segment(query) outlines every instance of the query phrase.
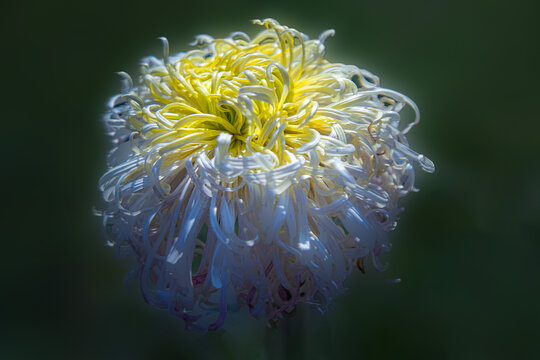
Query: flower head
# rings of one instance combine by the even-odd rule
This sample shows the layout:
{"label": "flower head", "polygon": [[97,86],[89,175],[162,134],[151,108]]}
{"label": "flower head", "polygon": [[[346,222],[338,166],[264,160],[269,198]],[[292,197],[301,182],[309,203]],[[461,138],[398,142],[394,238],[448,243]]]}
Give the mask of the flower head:
{"label": "flower head", "polygon": [[[325,40],[334,33],[329,29],[316,40],[270,19],[255,22],[265,28],[252,39],[239,31],[222,40],[201,34],[193,44],[196,49],[171,55],[165,38],[163,59],[148,57],[142,60],[142,73],[135,87],[125,72],[125,90],[110,100],[104,122],[115,145],[108,157],[109,169],[100,180],[100,187],[109,208],[102,213],[111,245],[137,259],[141,290],[149,304],[166,309],[184,319],[189,328],[212,329],[222,326],[228,309],[244,304],[254,316],[274,319],[300,302],[316,303],[323,308],[341,287],[354,265],[369,257],[376,269],[382,269],[377,256],[390,249],[384,233],[394,228],[399,213],[398,200],[414,189],[414,164],[429,172],[434,170],[433,163],[409,147],[404,135],[419,121],[417,106],[403,94],[380,87],[376,76],[355,66],[332,63],[325,59]],[[400,125],[399,111],[408,104],[416,111],[416,119],[404,127]]]}

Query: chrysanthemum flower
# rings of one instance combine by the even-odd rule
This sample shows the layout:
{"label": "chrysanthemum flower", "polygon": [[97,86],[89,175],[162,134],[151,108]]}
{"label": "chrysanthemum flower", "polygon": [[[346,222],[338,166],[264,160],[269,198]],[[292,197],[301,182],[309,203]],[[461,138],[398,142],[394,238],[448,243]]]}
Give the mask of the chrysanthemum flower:
{"label": "chrysanthemum flower", "polygon": [[[417,108],[411,100],[398,92],[380,87],[376,76],[355,66],[326,61],[324,42],[334,31],[326,31],[316,40],[271,19],[255,22],[265,28],[252,39],[244,33],[236,32],[221,40],[203,34],[196,38],[196,49],[171,55],[165,38],[163,59],[148,57],[142,60],[142,73],[135,86],[125,72],[125,90],[110,100],[104,123],[115,145],[108,157],[109,169],[100,180],[100,187],[109,208],[102,213],[110,243],[121,252],[135,257],[142,292],[147,302],[156,307],[166,309],[184,319],[188,328],[215,329],[223,324],[227,311],[241,305],[247,307],[253,316],[275,320],[301,302],[315,303],[323,308],[342,286],[349,272],[367,258],[380,270],[379,255],[390,249],[384,233],[394,228],[399,213],[398,200],[414,190],[414,164],[431,173],[435,169],[432,162],[409,147],[404,135],[419,121]],[[406,126],[401,126],[399,112],[408,103],[416,113],[416,118]]]}

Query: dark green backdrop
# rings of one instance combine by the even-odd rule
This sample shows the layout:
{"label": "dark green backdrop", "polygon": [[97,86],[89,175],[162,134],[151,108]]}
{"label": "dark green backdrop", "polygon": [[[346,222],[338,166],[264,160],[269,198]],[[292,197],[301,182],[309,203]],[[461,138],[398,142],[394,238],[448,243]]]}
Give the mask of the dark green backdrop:
{"label": "dark green backdrop", "polygon": [[[539,90],[539,10],[534,1],[320,1],[177,1],[41,1],[12,1],[3,7],[2,41],[2,211],[0,359],[262,359],[263,353],[281,353],[279,335],[265,330],[262,322],[240,316],[227,331],[198,336],[185,332],[181,321],[145,305],[134,283],[122,284],[130,265],[104,246],[98,219],[91,216],[92,206],[101,204],[97,185],[108,147],[101,121],[105,101],[121,87],[115,72],[123,69],[135,75],[140,57],[162,54],[157,36],[168,36],[173,52],[185,49],[194,35],[201,33],[223,36],[234,30],[259,31],[249,19],[271,17],[314,36],[328,28],[336,29],[336,36],[327,42],[331,60],[360,65],[381,77],[383,86],[398,90],[413,98],[421,109],[422,123],[410,133],[409,141],[437,164],[435,175],[420,174],[416,184],[422,190],[402,201],[407,209],[392,236],[394,247],[388,258],[390,269],[381,275],[370,268],[366,276],[356,272],[347,282],[348,291],[333,302],[326,316],[305,309],[303,327],[293,323],[288,345],[295,357],[302,353],[306,359],[540,359],[540,271]],[[404,281],[395,285],[388,281],[399,277]]]}

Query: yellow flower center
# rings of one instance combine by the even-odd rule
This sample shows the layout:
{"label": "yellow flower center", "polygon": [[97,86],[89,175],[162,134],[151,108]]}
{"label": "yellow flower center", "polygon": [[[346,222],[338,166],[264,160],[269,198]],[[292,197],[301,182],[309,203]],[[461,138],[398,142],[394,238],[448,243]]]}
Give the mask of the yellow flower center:
{"label": "yellow flower center", "polygon": [[267,29],[251,40],[238,35],[233,39],[212,39],[203,50],[192,50],[179,59],[173,61],[168,56],[168,46],[165,42],[165,67],[155,67],[147,71],[143,78],[156,104],[134,104],[138,115],[130,117],[130,125],[141,132],[145,139],[151,138],[150,146],[159,146],[159,156],[171,157],[170,162],[185,158],[196,151],[213,149],[217,144],[218,134],[225,133],[232,135],[227,156],[249,156],[256,152],[270,154],[276,166],[291,162],[293,153],[302,153],[311,142],[318,142],[323,137],[331,141],[332,121],[324,116],[314,116],[320,104],[330,99],[338,101],[342,94],[355,92],[357,87],[353,80],[340,79],[340,89],[336,89],[336,79],[331,70],[334,65],[323,59],[319,41],[304,41],[300,33],[269,20],[258,23],[265,25]]}

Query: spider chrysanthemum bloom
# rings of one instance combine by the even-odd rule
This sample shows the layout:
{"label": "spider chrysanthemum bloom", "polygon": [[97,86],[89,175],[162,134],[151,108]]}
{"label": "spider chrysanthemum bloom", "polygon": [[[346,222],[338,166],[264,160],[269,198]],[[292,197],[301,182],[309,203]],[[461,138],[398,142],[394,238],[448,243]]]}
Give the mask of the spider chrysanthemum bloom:
{"label": "spider chrysanthemum bloom", "polygon": [[[214,329],[222,325],[228,309],[245,305],[253,315],[275,320],[301,302],[315,303],[323,308],[341,286],[354,265],[368,258],[379,268],[378,256],[389,249],[384,233],[394,228],[399,213],[398,200],[413,190],[415,162],[428,172],[435,170],[430,160],[410,149],[404,135],[418,120],[418,110],[409,98],[394,91],[381,88],[377,77],[355,66],[331,63],[325,59],[324,40],[334,32],[326,31],[316,40],[271,19],[254,22],[266,28],[252,39],[244,33],[237,32],[224,39],[214,39],[207,35],[198,36],[193,50],[170,55],[165,38],[163,60],[153,57],[143,59],[140,79],[135,86],[125,73],[125,91],[111,99],[104,121],[115,145],[108,158],[109,169],[99,182],[109,208],[102,213],[111,245],[136,258],[142,293],[151,305],[169,310],[183,319],[189,328]],[[407,104],[411,105],[417,114],[416,119],[401,130],[399,111]]]}

